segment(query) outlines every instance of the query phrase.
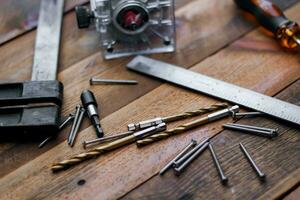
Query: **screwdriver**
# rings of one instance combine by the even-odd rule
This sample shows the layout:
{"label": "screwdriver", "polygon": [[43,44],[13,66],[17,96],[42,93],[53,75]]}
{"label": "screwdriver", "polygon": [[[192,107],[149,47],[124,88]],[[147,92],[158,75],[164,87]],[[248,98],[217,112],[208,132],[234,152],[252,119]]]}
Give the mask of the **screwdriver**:
{"label": "screwdriver", "polygon": [[283,12],[278,6],[271,2],[267,0],[234,0],[237,5],[243,10],[249,13],[254,16],[261,26],[262,26],[274,35],[274,36],[278,41],[282,47],[289,49],[293,49],[300,45],[300,26],[296,22],[292,21],[285,16]]}

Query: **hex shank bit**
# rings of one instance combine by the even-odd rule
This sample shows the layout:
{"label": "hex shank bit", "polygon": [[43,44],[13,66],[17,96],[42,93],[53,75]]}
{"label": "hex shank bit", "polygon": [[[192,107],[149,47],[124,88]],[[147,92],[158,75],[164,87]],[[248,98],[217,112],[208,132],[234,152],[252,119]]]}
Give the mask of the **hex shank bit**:
{"label": "hex shank bit", "polygon": [[55,163],[51,168],[52,172],[57,172],[68,168],[74,165],[76,165],[84,161],[98,156],[123,146],[131,143],[135,141],[144,137],[146,137],[157,132],[162,131],[166,129],[166,125],[167,124],[163,123],[154,127],[150,127],[146,129],[136,132],[135,133],[131,135],[112,142],[101,146],[92,150],[82,153],[71,158],[67,160],[62,161],[58,163]]}
{"label": "hex shank bit", "polygon": [[137,146],[140,147],[147,145],[159,140],[165,139],[173,135],[181,133],[196,127],[219,119],[227,116],[231,115],[232,111],[236,112],[239,110],[239,106],[235,105],[235,106],[218,111],[208,115],[209,116],[204,117],[188,123],[184,124],[172,129],[170,129],[161,133],[155,134],[144,139],[136,141]]}

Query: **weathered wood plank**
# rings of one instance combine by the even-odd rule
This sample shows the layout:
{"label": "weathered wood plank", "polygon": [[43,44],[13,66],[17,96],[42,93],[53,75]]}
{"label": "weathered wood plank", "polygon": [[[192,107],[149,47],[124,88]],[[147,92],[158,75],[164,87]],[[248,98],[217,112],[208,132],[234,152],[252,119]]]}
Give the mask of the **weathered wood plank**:
{"label": "weathered wood plank", "polygon": [[[135,78],[139,80],[140,84],[136,87],[132,87],[124,89],[124,87],[95,87],[91,89],[97,90],[101,88],[97,96],[103,108],[102,117],[106,116],[158,86],[159,82],[140,76],[132,75],[124,70],[123,66],[129,59],[119,59],[112,61],[103,61],[100,54],[95,54],[78,63],[67,69],[67,67],[85,57],[98,50],[97,39],[97,34],[92,30],[77,30],[74,13],[66,15],[64,29],[63,33],[61,58],[59,79],[63,81],[65,85],[65,102],[63,110],[65,115],[72,111],[79,100],[79,95],[82,89],[89,87],[87,81],[92,75],[96,75],[106,77]],[[229,43],[249,30],[252,26],[245,23],[230,0],[221,2],[208,0],[204,2],[194,1],[189,1],[185,4],[181,3],[176,13],[178,26],[178,50],[176,54],[163,55],[155,57],[186,67],[188,67],[204,58]],[[30,68],[31,68],[34,37],[34,33],[30,33],[3,46],[0,50],[0,55],[3,65],[7,66],[5,73],[0,73],[0,79],[18,80],[23,80],[30,77]],[[1,158],[5,161],[5,165],[1,167],[1,176],[7,173],[38,155],[46,151],[51,145],[47,148],[41,150],[35,151],[35,145],[30,144],[22,145],[19,144],[15,146],[13,144],[1,154]],[[281,7],[286,7],[293,4],[296,0],[280,2]],[[59,139],[53,142],[52,146],[58,143],[66,137],[67,130],[62,133]],[[217,18],[223,20],[212,20],[211,13],[212,7]],[[18,162],[14,161],[14,157],[18,158]],[[88,126],[86,121],[83,128]],[[270,40],[270,44],[276,43]],[[225,34],[218,34],[223,31]],[[79,78],[77,74],[81,74]],[[229,9],[222,9],[225,7]]]}
{"label": "weathered wood plank", "polygon": [[300,187],[299,187],[296,189],[284,198],[284,200],[295,200],[299,199],[300,195]]}
{"label": "weathered wood plank", "polygon": [[[1,20],[0,29],[0,45],[12,39],[33,29],[37,26],[37,23],[39,11],[39,0],[21,0],[23,1],[15,0],[7,0],[5,1],[0,1],[1,12],[0,13],[0,22]],[[88,2],[88,0],[65,0],[65,12],[66,12],[72,9],[77,5],[79,5]]]}
{"label": "weathered wood plank", "polygon": [[[123,199],[216,199],[275,199],[286,192],[292,187],[298,183],[300,179],[300,159],[299,150],[300,142],[299,127],[292,127],[287,124],[280,123],[262,118],[257,118],[253,119],[242,119],[238,123],[269,127],[278,127],[280,133],[278,137],[272,140],[231,131],[223,131],[215,137],[211,141],[214,146],[226,175],[229,179],[228,186],[223,186],[220,181],[209,151],[207,151],[193,162],[182,175],[178,177],[174,176],[171,170],[162,177],[157,175],[125,196]],[[254,158],[258,165],[267,176],[266,183],[262,183],[257,177],[254,171],[244,157],[238,146],[239,142],[243,143]],[[280,99],[287,100],[292,103],[300,105],[300,98],[299,94],[300,88],[300,79],[278,96]]]}
{"label": "weathered wood plank", "polygon": [[[80,146],[70,149],[64,142],[58,145],[7,175],[0,180],[0,198],[18,198],[19,194],[28,199],[37,198],[61,198],[68,197],[74,199],[84,198],[95,199],[100,197],[95,194],[101,194],[102,199],[113,199],[121,196],[153,176],[164,164],[170,158],[192,138],[200,140],[204,137],[216,135],[221,129],[221,124],[231,119],[220,121],[171,139],[163,141],[140,150],[133,145],[111,153],[98,159],[95,159],[62,173],[53,175],[49,170],[51,163],[82,151]],[[300,77],[300,67],[296,56],[272,47],[261,49],[257,45],[257,49],[248,49],[241,45],[244,40],[258,41],[263,44],[271,42],[259,32],[255,31],[220,52],[198,64],[191,69],[211,76],[265,93],[272,96]],[[164,84],[102,120],[103,128],[112,132],[124,130],[127,123],[155,116],[171,114],[186,110],[194,109],[216,101],[201,95],[172,86]],[[93,128],[89,127],[80,133],[79,141],[93,137]],[[141,78],[142,76],[125,71],[122,67],[114,69],[121,75],[128,72],[132,77]],[[93,90],[100,102],[107,91],[98,89]],[[87,182],[84,187],[80,187],[76,184],[79,179],[85,179]],[[299,5],[290,11],[297,17],[297,11]],[[110,70],[103,73],[114,74]],[[14,192],[9,191],[13,188]],[[255,59],[255,65],[252,64]]]}

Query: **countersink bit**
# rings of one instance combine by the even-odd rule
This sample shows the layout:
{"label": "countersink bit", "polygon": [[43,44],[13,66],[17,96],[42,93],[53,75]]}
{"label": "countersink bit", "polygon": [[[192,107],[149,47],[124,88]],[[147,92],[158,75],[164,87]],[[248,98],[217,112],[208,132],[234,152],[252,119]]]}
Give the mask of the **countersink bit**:
{"label": "countersink bit", "polygon": [[90,85],[95,85],[104,84],[108,85],[106,84],[121,85],[135,85],[139,83],[135,80],[121,80],[105,79],[100,79],[92,77],[90,80]]}
{"label": "countersink bit", "polygon": [[96,144],[100,144],[111,141],[125,137],[130,135],[134,133],[133,131],[128,131],[126,132],[114,135],[108,136],[101,138],[93,139],[95,140],[85,141],[83,143],[83,148],[86,148],[87,145]]}
{"label": "countersink bit", "polygon": [[213,147],[211,143],[209,145],[209,149],[211,153],[213,160],[218,172],[219,176],[221,180],[222,184],[227,184],[228,180],[228,179],[225,175],[221,166],[219,162]]}
{"label": "countersink bit", "polygon": [[193,154],[182,164],[178,167],[174,168],[175,175],[180,175],[183,170],[196,158],[202,153],[206,150],[209,144],[209,142],[207,142],[200,147],[202,148],[200,148]]}
{"label": "countersink bit", "polygon": [[142,140],[138,140],[136,143],[138,147],[140,147],[153,143],[153,142],[167,138],[173,135],[175,135],[186,131],[199,126],[219,119],[230,115],[232,111],[236,112],[239,110],[239,106],[236,105],[236,106],[218,111],[208,115],[207,117],[204,117],[188,123],[184,124],[172,129],[170,129],[161,133],[155,134],[148,137]]}
{"label": "countersink bit", "polygon": [[58,163],[55,163],[51,168],[52,172],[57,172],[68,168],[74,165],[76,165],[84,161],[89,159],[94,158],[105,153],[131,143],[137,140],[155,133],[158,132],[162,131],[166,129],[166,125],[167,124],[163,123],[156,126],[150,127],[146,129],[136,132],[131,135],[101,146],[89,151],[82,153],[71,158],[67,160],[62,161]]}
{"label": "countersink bit", "polygon": [[194,111],[190,111],[178,114],[165,117],[160,117],[143,121],[140,122],[135,124],[136,123],[132,123],[128,125],[128,130],[130,131],[134,131],[149,127],[163,122],[168,123],[192,117],[197,116],[211,112],[222,109],[222,108],[226,108],[229,106],[225,103],[218,103],[213,105],[195,110]]}
{"label": "countersink bit", "polygon": [[86,90],[82,92],[81,97],[82,104],[84,108],[85,108],[92,123],[96,132],[97,137],[99,138],[103,137],[104,133],[100,123],[99,114],[97,109],[98,105],[96,99],[94,95],[91,91],[87,90]]}
{"label": "countersink bit", "polygon": [[255,162],[246,149],[242,143],[238,144],[240,145],[240,147],[246,158],[248,160],[252,167],[255,171],[261,180],[264,180],[266,176],[259,168],[256,164]]}
{"label": "countersink bit", "polygon": [[171,168],[175,161],[182,157],[185,154],[193,147],[195,147],[197,143],[195,140],[191,140],[191,141],[181,152],[166,165],[160,170],[159,175],[161,175],[161,176],[170,168]]}

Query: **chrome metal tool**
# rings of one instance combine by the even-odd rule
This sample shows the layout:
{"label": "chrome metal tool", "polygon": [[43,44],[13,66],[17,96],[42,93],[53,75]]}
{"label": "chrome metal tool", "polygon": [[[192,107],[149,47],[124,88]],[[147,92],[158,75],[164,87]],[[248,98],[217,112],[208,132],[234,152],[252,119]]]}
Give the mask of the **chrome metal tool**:
{"label": "chrome metal tool", "polygon": [[248,89],[244,88],[200,74],[180,67],[142,56],[136,56],[131,62],[127,64],[128,69],[168,81],[169,82],[197,91],[211,96],[226,100],[266,114],[300,125],[300,107],[253,91]]}
{"label": "chrome metal tool", "polygon": [[63,87],[62,83],[56,80],[58,58],[63,10],[64,0],[41,0],[39,17],[33,62],[31,81],[20,82],[4,84],[0,85],[0,135],[1,138],[19,139],[23,140],[44,138],[46,136],[55,135],[59,129],[60,121],[60,114],[63,92]]}

